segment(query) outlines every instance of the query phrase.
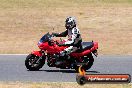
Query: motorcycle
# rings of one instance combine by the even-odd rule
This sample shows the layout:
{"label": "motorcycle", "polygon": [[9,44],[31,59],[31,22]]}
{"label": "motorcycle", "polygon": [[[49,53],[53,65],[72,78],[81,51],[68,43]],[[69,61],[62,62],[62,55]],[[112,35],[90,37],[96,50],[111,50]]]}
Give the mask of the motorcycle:
{"label": "motorcycle", "polygon": [[[61,56],[60,57],[59,52],[64,50],[64,49],[68,47],[69,46],[59,46],[58,44],[66,41],[62,40],[59,40],[61,41],[55,40],[53,39],[53,35],[48,33],[47,33],[43,36],[42,37],[38,43],[38,46],[40,50],[38,51],[32,51],[31,54],[30,54],[26,57],[25,64],[26,68],[30,70],[31,71],[36,71],[43,67],[43,65],[44,65],[46,61],[48,63],[46,64],[50,67],[54,67],[62,69],[76,69],[74,70],[78,71],[78,67],[83,64],[84,71],[85,70],[86,70],[90,69],[93,64],[94,61],[93,54],[96,56],[98,55],[97,48],[98,50],[98,42],[82,42],[82,48],[77,50],[78,51],[73,52],[70,54],[66,56]],[[59,64],[55,64],[58,62],[60,61],[63,62]],[[59,56],[59,60],[58,58]]]}

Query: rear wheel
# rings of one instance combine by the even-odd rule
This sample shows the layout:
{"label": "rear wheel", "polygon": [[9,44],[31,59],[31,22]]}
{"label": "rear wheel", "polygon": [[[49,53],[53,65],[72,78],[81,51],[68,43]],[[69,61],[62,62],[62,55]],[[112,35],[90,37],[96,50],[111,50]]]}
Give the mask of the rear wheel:
{"label": "rear wheel", "polygon": [[[81,62],[84,63],[85,63],[82,67],[82,69],[86,70],[85,71],[91,68],[92,64],[93,66],[94,59],[92,55],[93,54],[88,54],[90,55],[86,55],[88,56],[83,58],[85,59]],[[76,72],[79,72],[79,66],[76,66],[75,68]]]}
{"label": "rear wheel", "polygon": [[26,59],[25,62],[25,64],[26,68],[30,70],[31,71],[36,71],[43,67],[43,66],[45,63],[45,57],[41,56],[43,57],[36,56],[32,54],[29,54]]}
{"label": "rear wheel", "polygon": [[85,71],[91,68],[93,64],[94,60],[93,56],[91,55],[93,54],[89,54],[87,57],[87,59],[86,57],[84,61],[86,64],[82,66],[82,67]]}

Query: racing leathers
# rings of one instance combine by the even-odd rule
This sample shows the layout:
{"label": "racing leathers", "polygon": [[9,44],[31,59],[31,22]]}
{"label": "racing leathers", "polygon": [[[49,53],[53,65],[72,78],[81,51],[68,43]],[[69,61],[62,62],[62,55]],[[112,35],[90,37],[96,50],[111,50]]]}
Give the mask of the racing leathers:
{"label": "racing leathers", "polygon": [[62,56],[67,55],[71,53],[76,51],[76,50],[81,48],[83,46],[81,44],[82,40],[80,32],[78,28],[76,27],[71,28],[73,29],[65,29],[67,30],[61,33],[53,33],[54,36],[59,37],[64,37],[68,36],[68,39],[65,40],[67,41],[63,44],[61,45],[64,46],[62,45],[66,46],[70,46],[67,48],[63,50],[65,51],[61,51],[60,54]]}

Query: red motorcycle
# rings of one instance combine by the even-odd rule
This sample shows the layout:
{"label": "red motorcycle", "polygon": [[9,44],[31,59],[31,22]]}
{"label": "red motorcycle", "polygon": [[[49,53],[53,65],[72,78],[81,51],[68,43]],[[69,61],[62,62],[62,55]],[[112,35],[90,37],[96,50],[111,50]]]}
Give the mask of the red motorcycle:
{"label": "red motorcycle", "polygon": [[[48,33],[46,34],[42,37],[38,43],[38,47],[40,48],[40,51],[36,51],[30,52],[32,53],[28,55],[25,61],[25,64],[26,68],[32,71],[35,71],[40,69],[40,67],[41,69],[47,60],[47,65],[50,67],[55,67],[63,69],[74,69],[78,71],[78,67],[82,64],[84,65],[84,69],[87,70],[92,66],[94,61],[93,54],[96,56],[98,55],[97,51],[98,47],[98,43],[96,42],[82,42],[82,49],[78,49],[77,51],[70,54],[71,55],[63,56],[63,57],[59,55],[59,52],[64,50],[64,49],[68,47],[66,46],[59,46],[57,45],[61,42],[66,42],[63,40],[59,41],[57,40],[53,40],[53,35]],[[55,64],[59,61],[63,62],[59,64]],[[59,60],[58,58],[59,56]]]}

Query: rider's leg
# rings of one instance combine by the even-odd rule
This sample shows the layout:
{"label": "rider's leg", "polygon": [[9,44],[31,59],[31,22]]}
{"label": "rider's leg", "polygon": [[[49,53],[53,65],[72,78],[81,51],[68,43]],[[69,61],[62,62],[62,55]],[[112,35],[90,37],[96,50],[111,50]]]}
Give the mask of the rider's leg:
{"label": "rider's leg", "polygon": [[60,52],[61,57],[62,56],[67,55],[71,53],[76,51],[78,48],[76,47],[71,46],[65,49],[65,50]]}
{"label": "rider's leg", "polygon": [[[64,56],[69,54],[77,50],[79,48],[71,46],[65,49],[65,50],[60,52],[60,56]],[[62,62],[63,61],[58,61],[57,60],[56,65],[60,65]],[[68,57],[68,59],[69,59],[69,58]],[[59,60],[59,59],[58,58],[58,60]]]}

